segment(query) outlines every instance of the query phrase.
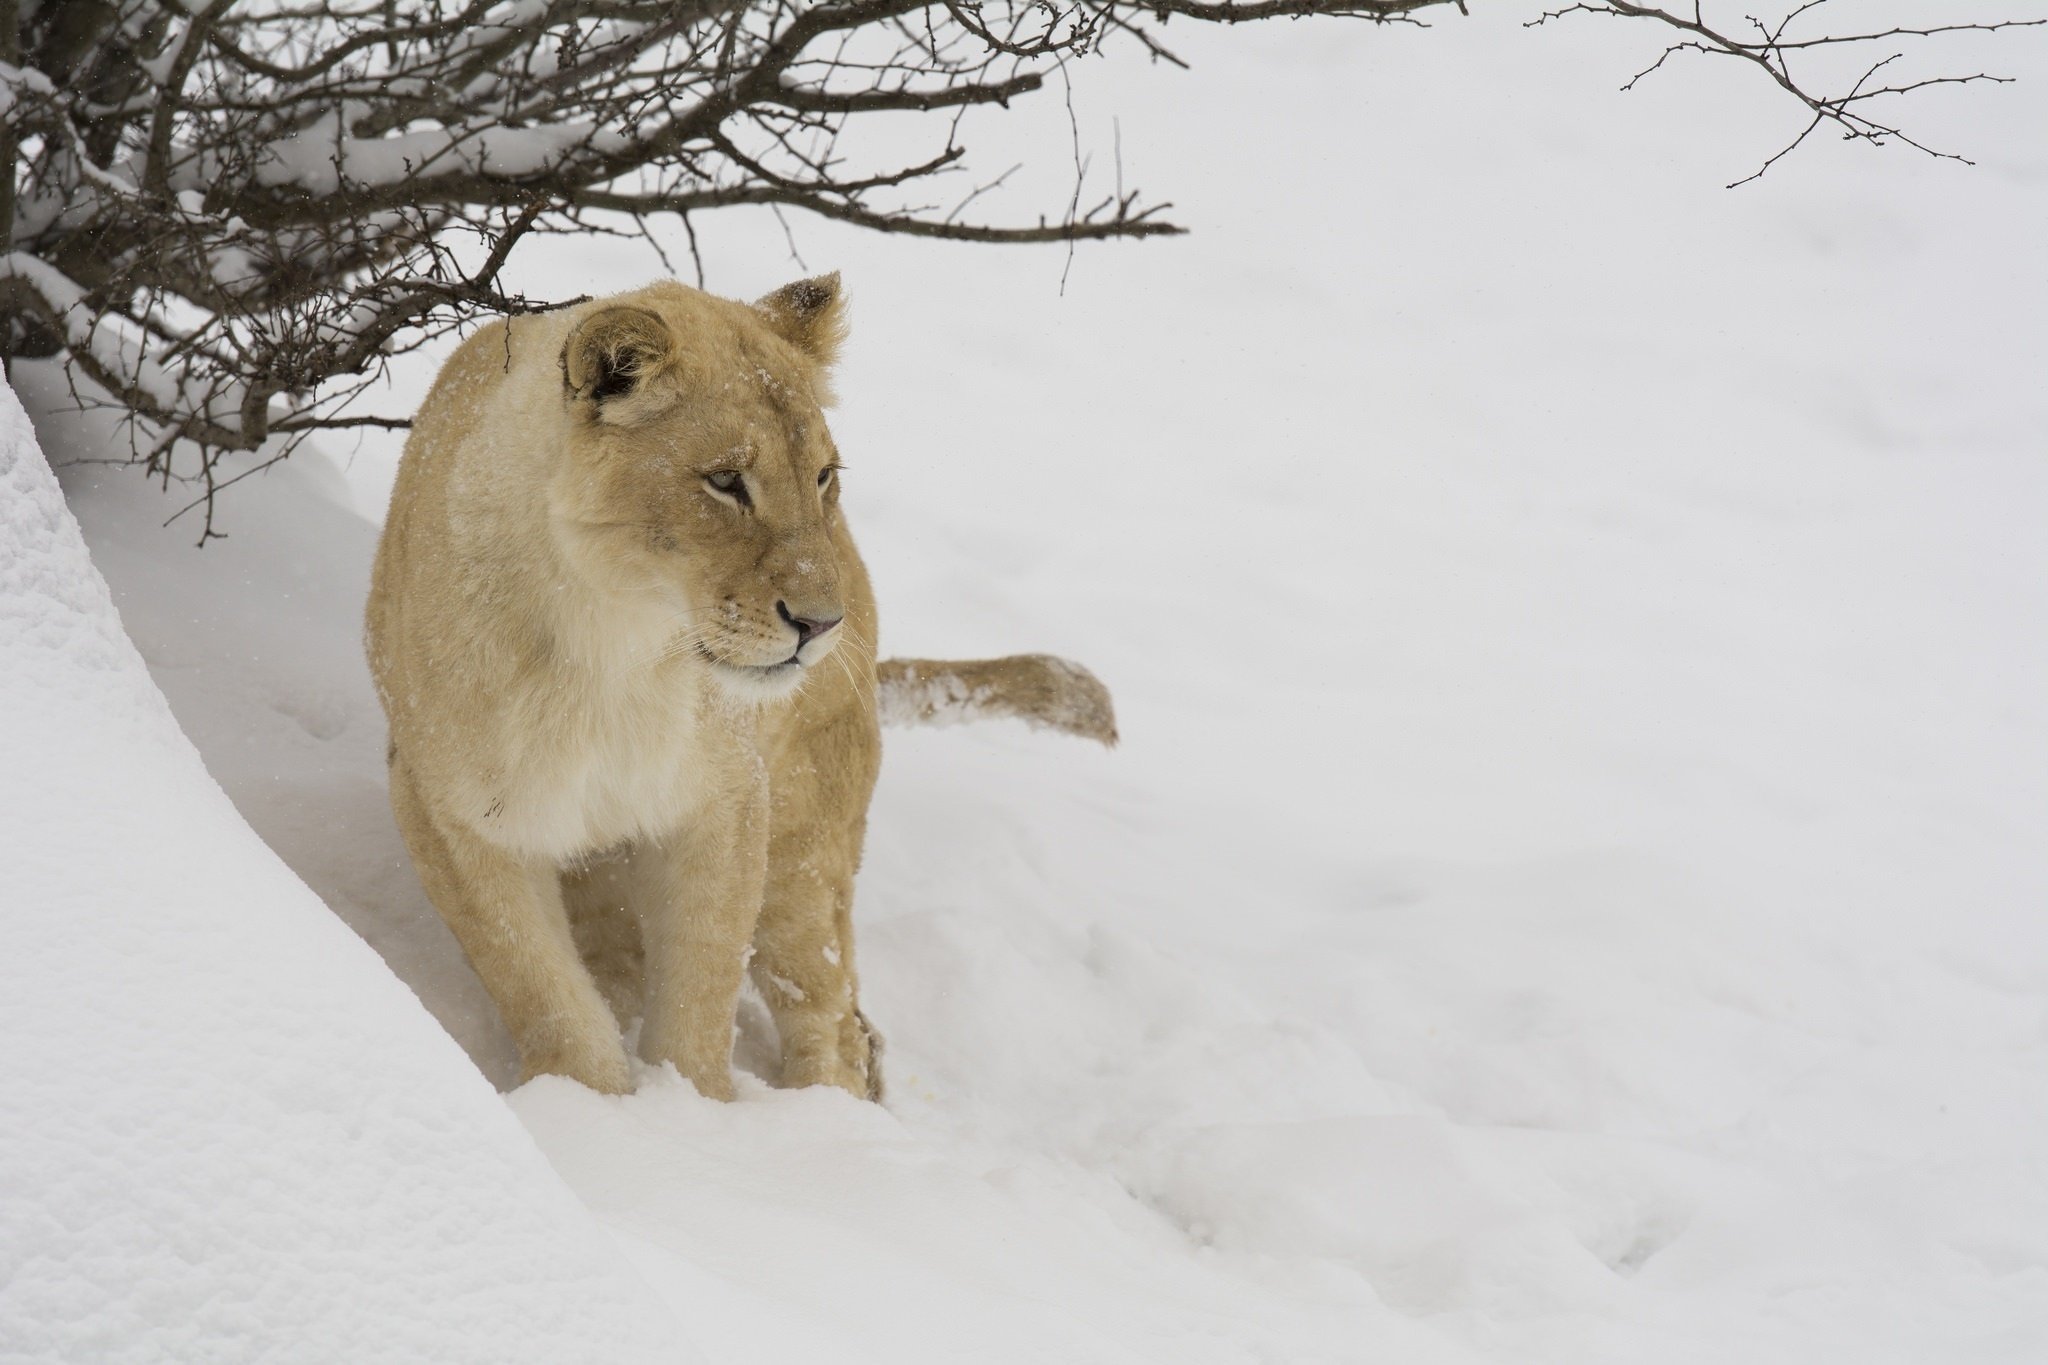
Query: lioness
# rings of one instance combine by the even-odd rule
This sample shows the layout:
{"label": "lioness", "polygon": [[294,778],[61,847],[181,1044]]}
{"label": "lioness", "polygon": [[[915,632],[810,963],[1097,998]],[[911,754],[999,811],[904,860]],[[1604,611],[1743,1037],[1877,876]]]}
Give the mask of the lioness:
{"label": "lioness", "polygon": [[[367,615],[368,657],[389,722],[391,802],[423,883],[498,1006],[528,1074],[560,1073],[603,1092],[626,1092],[633,1078],[620,1030],[639,1018],[641,1056],[673,1065],[707,1095],[728,1099],[735,1003],[748,962],[781,1035],[784,1085],[828,1084],[879,1097],[878,1039],[858,1008],[850,899],[879,761],[875,601],[840,508],[840,459],[822,412],[845,311],[836,275],[793,283],[750,307],[665,281],[627,295],[484,326],[452,355],[415,418],[378,553]],[[1106,692],[1085,672],[1042,657],[957,665],[908,660],[881,666],[895,713],[915,717],[957,702],[1114,741]]]}

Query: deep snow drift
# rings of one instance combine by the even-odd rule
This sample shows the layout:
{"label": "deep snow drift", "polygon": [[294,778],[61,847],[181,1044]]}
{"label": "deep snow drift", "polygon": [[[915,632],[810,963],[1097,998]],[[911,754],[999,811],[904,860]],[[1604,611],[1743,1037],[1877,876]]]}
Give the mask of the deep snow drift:
{"label": "deep snow drift", "polygon": [[0,862],[0,1036],[8,1041],[0,1060],[0,1354],[12,1361],[536,1362],[688,1359],[689,1349],[473,1071],[387,971],[250,832],[199,763],[127,639],[13,392],[0,385],[0,806],[9,855]]}
{"label": "deep snow drift", "polygon": [[[513,1112],[715,1361],[911,1361],[2039,1362],[2048,1348],[2048,870],[2048,574],[2047,281],[2035,241],[2048,204],[2048,64],[2039,41],[2005,43],[1982,61],[2026,83],[1922,105],[1921,132],[1979,158],[1976,170],[1819,143],[1733,194],[1792,116],[1729,70],[1681,68],[1625,98],[1611,89],[1648,61],[1625,24],[1528,34],[1492,10],[1424,32],[1320,27],[1197,37],[1197,75],[1095,67],[1076,83],[1084,130],[1106,145],[1119,115],[1127,175],[1172,193],[1195,239],[1078,254],[1063,298],[1060,255],[889,242],[799,223],[800,268],[767,218],[702,224],[714,289],[755,295],[804,270],[844,270],[856,311],[835,431],[849,466],[845,497],[882,595],[885,652],[949,656],[1040,648],[1086,661],[1116,689],[1125,746],[1115,754],[1002,727],[892,732],[859,898],[865,993],[891,1048],[888,1108],[757,1085],[720,1107],[659,1076],[621,1102],[546,1080],[512,1094]],[[209,767],[263,838],[386,959],[494,1082],[513,1079],[491,1010],[412,880],[382,801],[381,728],[357,651],[357,616],[392,448],[369,440],[308,453],[230,495],[226,543],[184,554],[193,532],[128,472],[78,464],[65,483],[134,639]],[[612,240],[548,244],[516,283],[558,296],[632,286],[660,267],[643,247]],[[50,418],[52,454],[92,455],[107,434]],[[763,1023],[747,1015],[740,1059],[764,1071]],[[402,373],[380,411],[418,396],[425,364]]]}

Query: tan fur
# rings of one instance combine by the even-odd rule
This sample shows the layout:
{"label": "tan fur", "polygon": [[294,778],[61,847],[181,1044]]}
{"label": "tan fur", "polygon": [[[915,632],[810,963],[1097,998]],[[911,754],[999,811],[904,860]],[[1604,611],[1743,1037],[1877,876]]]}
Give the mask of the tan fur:
{"label": "tan fur", "polygon": [[1020,719],[1033,728],[1058,730],[1114,747],[1119,740],[1111,695],[1106,686],[1082,665],[1055,656],[1038,654],[977,661],[890,659],[877,664],[877,699],[884,724],[925,724],[1004,717]]}
{"label": "tan fur", "polygon": [[[549,1071],[616,1093],[632,1084],[621,1031],[638,1018],[641,1056],[673,1065],[707,1095],[728,1098],[735,1001],[748,963],[782,1037],[784,1084],[833,1084],[868,1098],[880,1095],[879,1042],[859,1010],[850,903],[879,756],[873,592],[838,505],[837,455],[823,416],[827,368],[845,329],[837,276],[798,282],[750,307],[665,281],[627,295],[483,327],[450,358],[414,422],[379,550],[367,615],[371,667],[390,723],[392,805],[423,882],[497,1004],[529,1075]],[[1106,696],[1027,667],[917,664],[970,669],[978,701],[1002,695],[1006,678],[1026,684],[1012,703],[987,707],[1113,739]]]}

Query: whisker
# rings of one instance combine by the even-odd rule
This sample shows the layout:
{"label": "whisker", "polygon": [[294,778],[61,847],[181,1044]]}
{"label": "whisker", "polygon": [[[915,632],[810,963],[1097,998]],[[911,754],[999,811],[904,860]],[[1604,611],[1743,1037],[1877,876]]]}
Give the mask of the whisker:
{"label": "whisker", "polygon": [[714,638],[714,622],[685,623],[685,627],[667,637],[657,646],[629,664],[632,669],[654,666],[677,657]]}
{"label": "whisker", "polygon": [[862,694],[856,677],[848,661],[839,653],[835,651],[833,657],[839,664],[848,681],[849,685],[855,692],[857,698],[861,698]]}
{"label": "whisker", "polygon": [[862,700],[871,713],[877,712],[878,704],[872,686],[863,687],[862,680],[849,659],[843,651],[835,650],[832,656],[840,665],[857,697]]}

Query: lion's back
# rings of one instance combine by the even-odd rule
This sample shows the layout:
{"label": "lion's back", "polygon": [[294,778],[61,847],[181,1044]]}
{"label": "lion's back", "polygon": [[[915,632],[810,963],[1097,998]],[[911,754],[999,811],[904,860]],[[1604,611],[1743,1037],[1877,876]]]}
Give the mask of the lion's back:
{"label": "lion's back", "polygon": [[517,380],[512,363],[519,338],[505,320],[493,320],[464,340],[443,365],[416,414],[401,459],[372,571],[371,589],[366,608],[366,644],[373,675],[382,691],[389,683],[392,671],[400,666],[402,615],[423,589],[420,556],[435,553],[439,534],[451,516],[452,476],[463,449]]}

